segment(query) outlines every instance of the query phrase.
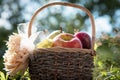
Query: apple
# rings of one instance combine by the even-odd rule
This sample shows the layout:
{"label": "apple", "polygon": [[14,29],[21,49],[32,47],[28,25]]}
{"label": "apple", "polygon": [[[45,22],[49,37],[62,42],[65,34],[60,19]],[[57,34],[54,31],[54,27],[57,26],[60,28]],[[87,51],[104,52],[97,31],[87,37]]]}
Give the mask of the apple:
{"label": "apple", "polygon": [[82,48],[82,45],[80,40],[72,34],[68,33],[61,33],[54,38],[53,39],[53,47],[60,46],[60,47],[73,48]]}
{"label": "apple", "polygon": [[76,36],[82,43],[82,47],[85,49],[91,49],[91,37],[85,32],[77,32],[73,35]]}

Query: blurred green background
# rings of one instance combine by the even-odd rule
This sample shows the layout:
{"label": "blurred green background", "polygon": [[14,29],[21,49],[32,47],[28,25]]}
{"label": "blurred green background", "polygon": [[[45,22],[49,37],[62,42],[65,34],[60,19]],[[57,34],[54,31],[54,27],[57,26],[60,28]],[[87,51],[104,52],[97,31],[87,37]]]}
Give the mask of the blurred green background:
{"label": "blurred green background", "polygon": [[[32,14],[40,7],[50,2],[57,1],[61,1],[70,2],[76,4],[81,5],[85,7],[90,10],[93,15],[95,20],[96,30],[96,40],[97,50],[96,48],[97,54],[94,61],[95,65],[93,76],[94,76],[94,80],[120,80],[120,0],[0,0],[0,72],[0,79],[3,80],[4,80],[1,75],[3,75],[2,72],[6,73],[3,69],[3,59],[2,57],[5,52],[5,51],[7,48],[5,44],[8,39],[8,36],[12,34],[13,32],[17,32],[17,25],[21,23],[25,23],[30,21]],[[48,31],[52,31],[58,29],[60,28],[58,27],[62,27],[64,31],[71,33],[73,33],[73,30],[76,29],[80,31],[85,31],[89,33],[91,36],[91,23],[90,23],[88,15],[82,11],[74,8],[59,6],[52,6],[54,7],[50,7],[42,11],[36,18],[34,25],[38,27],[38,30],[43,30],[47,29]]]}

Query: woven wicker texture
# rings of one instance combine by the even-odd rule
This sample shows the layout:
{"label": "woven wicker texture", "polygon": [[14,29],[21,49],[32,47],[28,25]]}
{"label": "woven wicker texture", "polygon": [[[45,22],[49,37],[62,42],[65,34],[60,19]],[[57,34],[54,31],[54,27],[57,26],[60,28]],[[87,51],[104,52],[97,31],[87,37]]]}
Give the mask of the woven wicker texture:
{"label": "woven wicker texture", "polygon": [[91,52],[90,50],[76,49],[70,49],[69,51],[69,48],[65,48],[55,47],[56,48],[44,49],[38,49],[34,51],[34,55],[31,55],[30,59],[29,70],[31,78],[31,80],[92,80],[92,76],[93,62],[93,56],[91,56],[90,52]]}

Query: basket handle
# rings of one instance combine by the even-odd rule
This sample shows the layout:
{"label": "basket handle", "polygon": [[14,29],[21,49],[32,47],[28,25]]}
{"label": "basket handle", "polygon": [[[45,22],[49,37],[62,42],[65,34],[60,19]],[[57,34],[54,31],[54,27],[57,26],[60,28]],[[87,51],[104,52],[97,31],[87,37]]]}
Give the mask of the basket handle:
{"label": "basket handle", "polygon": [[53,3],[49,3],[43,6],[36,11],[33,15],[28,26],[28,36],[29,38],[31,34],[31,30],[33,22],[37,14],[45,8],[50,7],[48,6],[58,5],[69,6],[77,8],[82,10],[87,13],[87,14],[89,17],[91,21],[92,27],[92,49],[91,47],[92,51],[94,51],[95,37],[95,24],[94,19],[90,11],[84,7],[83,7],[79,5],[74,4],[67,2],[51,2]]}

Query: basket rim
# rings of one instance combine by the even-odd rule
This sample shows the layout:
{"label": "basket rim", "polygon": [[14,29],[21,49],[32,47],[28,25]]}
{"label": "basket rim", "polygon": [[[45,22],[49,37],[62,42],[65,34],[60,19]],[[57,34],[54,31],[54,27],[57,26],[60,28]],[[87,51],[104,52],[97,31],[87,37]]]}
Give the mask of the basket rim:
{"label": "basket rim", "polygon": [[58,47],[45,48],[38,48],[33,51],[34,53],[37,52],[44,52],[44,54],[47,52],[53,52],[57,53],[66,52],[82,52],[84,54],[91,54],[91,56],[95,56],[96,54],[94,50],[94,54],[93,54],[91,49],[87,49],[77,48],[67,48],[56,46]]}

